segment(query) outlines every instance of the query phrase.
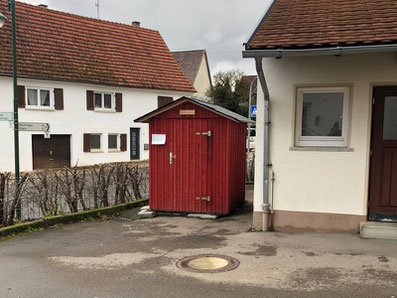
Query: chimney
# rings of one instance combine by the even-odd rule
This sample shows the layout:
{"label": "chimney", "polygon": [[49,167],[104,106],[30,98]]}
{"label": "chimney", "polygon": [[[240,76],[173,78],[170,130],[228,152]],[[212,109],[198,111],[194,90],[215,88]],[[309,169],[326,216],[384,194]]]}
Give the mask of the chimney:
{"label": "chimney", "polygon": [[132,24],[132,26],[135,26],[140,27],[140,22],[137,21],[133,21]]}
{"label": "chimney", "polygon": [[44,4],[40,4],[38,5],[39,7],[48,8],[48,5]]}

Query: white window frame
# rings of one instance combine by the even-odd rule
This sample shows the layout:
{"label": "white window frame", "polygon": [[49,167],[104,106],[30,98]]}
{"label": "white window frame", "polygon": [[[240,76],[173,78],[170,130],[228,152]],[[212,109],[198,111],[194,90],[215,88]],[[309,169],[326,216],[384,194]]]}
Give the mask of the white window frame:
{"label": "white window frame", "polygon": [[[309,88],[298,88],[297,91],[296,110],[295,137],[295,145],[298,147],[347,147],[348,132],[349,126],[350,97],[350,87],[317,87]],[[303,95],[309,93],[336,93],[336,92],[344,94],[343,102],[342,135],[341,137],[329,136],[302,136],[302,129],[303,107]]]}
{"label": "white window frame", "polygon": [[[40,110],[55,110],[54,103],[54,88],[41,87],[33,86],[26,86],[25,89],[25,101],[26,101],[25,105],[25,109]],[[38,104],[36,105],[30,105],[29,102],[28,95],[28,91],[29,89],[33,90],[37,90],[38,96]],[[42,106],[41,104],[40,91],[49,91],[49,100],[50,98],[49,106]]]}
{"label": "white window frame", "polygon": [[91,147],[92,145],[91,139],[90,142],[90,152],[93,153],[102,153],[103,151],[102,152],[103,144],[103,138],[101,133],[90,133],[90,138],[93,136],[99,136],[100,140],[100,148],[98,149],[94,149]]}
{"label": "white window frame", "polygon": [[[120,134],[118,133],[109,133],[108,136],[107,142],[108,152],[120,152],[120,145],[121,143],[120,138]],[[117,138],[117,148],[109,148],[109,136],[116,136]]]}
{"label": "white window frame", "polygon": [[[98,91],[94,91],[94,111],[109,112],[115,112],[116,110],[116,104],[115,97],[115,93],[111,92]],[[104,105],[104,98],[105,94],[110,95],[111,95],[111,108],[105,108]],[[101,94],[101,107],[96,107],[96,103],[95,100],[96,94]]]}

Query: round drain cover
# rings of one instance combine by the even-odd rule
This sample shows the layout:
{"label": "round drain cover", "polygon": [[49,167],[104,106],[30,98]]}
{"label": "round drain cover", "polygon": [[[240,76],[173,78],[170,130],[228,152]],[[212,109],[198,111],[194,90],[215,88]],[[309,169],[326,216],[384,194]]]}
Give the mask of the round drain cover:
{"label": "round drain cover", "polygon": [[181,269],[188,271],[200,273],[213,273],[224,272],[232,270],[238,267],[240,263],[237,259],[228,256],[220,255],[208,254],[200,255],[187,257],[182,259],[177,262],[177,266]]}

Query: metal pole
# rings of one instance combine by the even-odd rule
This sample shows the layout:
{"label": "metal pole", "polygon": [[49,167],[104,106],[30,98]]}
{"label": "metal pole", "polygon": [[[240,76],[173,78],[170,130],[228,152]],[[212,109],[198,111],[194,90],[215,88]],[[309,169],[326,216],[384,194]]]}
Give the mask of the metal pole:
{"label": "metal pole", "polygon": [[[251,120],[251,116],[252,102],[252,91],[254,82],[258,79],[257,78],[256,76],[252,81],[250,85],[249,96],[249,107],[248,116],[249,120]],[[248,126],[248,138],[247,151],[249,154],[250,150],[250,146],[251,128],[251,124],[249,121]]]}
{"label": "metal pole", "polygon": [[[13,85],[14,97],[13,101],[14,111],[14,142],[15,174],[15,180],[17,186],[19,184],[20,176],[19,153],[19,130],[18,107],[18,94],[17,71],[17,60],[16,37],[16,21],[15,4],[15,0],[9,0],[8,4],[11,11],[12,21],[12,45],[13,67]],[[16,210],[16,214],[18,219],[22,218],[21,217],[21,203],[19,200]]]}

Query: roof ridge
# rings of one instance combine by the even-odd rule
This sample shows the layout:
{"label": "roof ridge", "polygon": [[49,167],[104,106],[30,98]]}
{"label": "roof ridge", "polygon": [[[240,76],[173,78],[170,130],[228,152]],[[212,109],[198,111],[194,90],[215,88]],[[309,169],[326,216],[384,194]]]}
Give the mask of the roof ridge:
{"label": "roof ridge", "polygon": [[[57,13],[70,16],[75,18],[79,18],[91,21],[94,21],[104,23],[111,25],[118,25],[123,26],[137,30],[141,30],[143,31],[145,30],[155,32],[159,32],[158,30],[150,29],[145,27],[137,26],[130,24],[101,19],[85,16],[74,13],[67,12],[59,10],[32,4],[21,1],[16,1],[16,4],[22,5],[32,8],[30,9],[35,9],[48,10]],[[7,5],[7,0],[3,0]]]}
{"label": "roof ridge", "polygon": [[206,52],[206,49],[200,49],[196,50],[185,50],[171,51],[173,53],[179,53],[194,52]]}

